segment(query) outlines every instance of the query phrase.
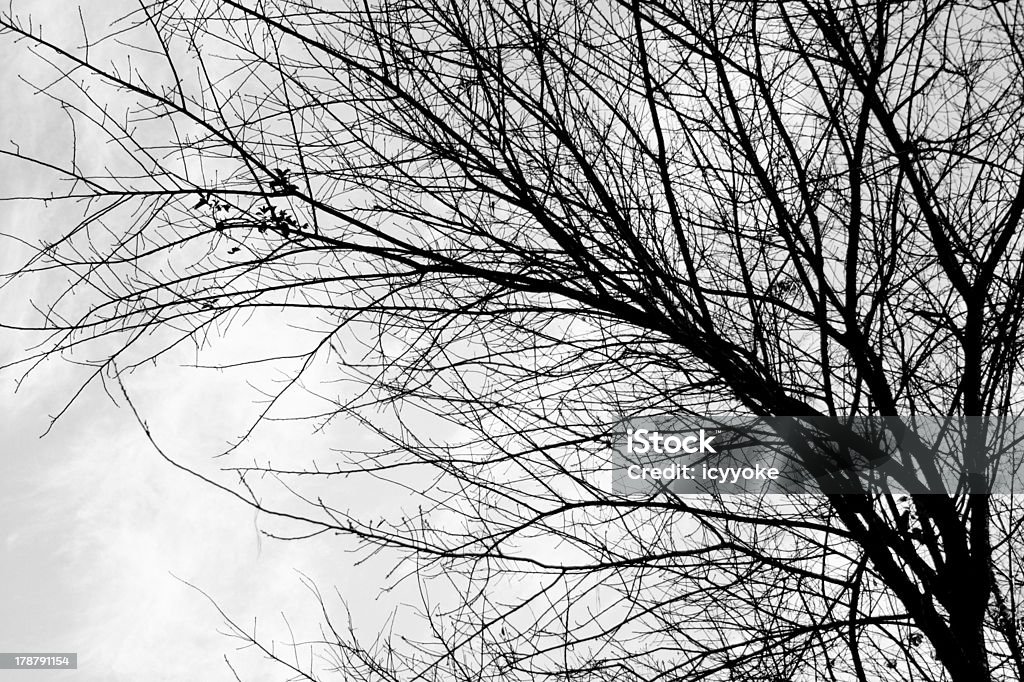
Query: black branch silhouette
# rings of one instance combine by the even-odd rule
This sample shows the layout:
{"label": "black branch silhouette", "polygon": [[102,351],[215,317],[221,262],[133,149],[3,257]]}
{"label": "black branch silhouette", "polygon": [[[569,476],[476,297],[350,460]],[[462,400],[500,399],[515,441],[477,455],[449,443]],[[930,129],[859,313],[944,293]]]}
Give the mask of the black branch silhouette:
{"label": "black branch silhouette", "polygon": [[[243,479],[235,497],[310,533],[337,533],[402,557],[398,572],[423,585],[422,638],[395,629],[367,643],[325,611],[319,663],[290,658],[239,625],[231,629],[299,679],[422,680],[1022,680],[1020,515],[1015,498],[966,489],[950,496],[615,497],[599,481],[609,434],[618,416],[731,410],[753,415],[1016,415],[1020,410],[1024,164],[1024,6],[1010,2],[540,0],[536,2],[143,0],[102,39],[52,38],[14,8],[0,15],[3,35],[56,70],[39,91],[73,119],[78,138],[111,142],[103,158],[56,161],[21,141],[2,154],[55,178],[53,194],[8,198],[80,204],[82,219],[39,247],[16,276],[70,273],[68,293],[39,303],[46,343],[10,364],[16,368],[84,347],[105,349],[93,377],[129,369],[201,336],[246,330],[238,311],[264,309],[306,316],[320,338],[312,349],[287,349],[300,365],[261,417],[296,390],[315,365],[359,389],[329,402],[321,419],[355,419],[386,443],[375,452],[344,451],[330,467],[230,466]],[[261,482],[401,476],[424,482],[404,518],[381,521],[314,497],[301,513],[265,505],[251,488]],[[423,436],[404,415],[414,410],[451,425],[455,440]],[[401,416],[387,428],[373,416],[384,407]],[[159,329],[171,340],[155,352],[147,339]]]}

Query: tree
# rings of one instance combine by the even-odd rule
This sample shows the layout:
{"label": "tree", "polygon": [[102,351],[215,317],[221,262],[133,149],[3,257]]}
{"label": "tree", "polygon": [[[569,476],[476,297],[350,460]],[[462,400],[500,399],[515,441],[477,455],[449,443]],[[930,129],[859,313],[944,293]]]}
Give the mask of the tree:
{"label": "tree", "polygon": [[[263,309],[307,314],[319,336],[271,407],[322,365],[365,390],[329,401],[328,418],[350,417],[376,429],[387,445],[372,453],[349,451],[337,470],[243,467],[239,497],[260,508],[248,484],[256,473],[282,477],[408,474],[432,482],[418,514],[382,525],[315,499],[303,518],[318,532],[338,532],[403,552],[426,585],[448,581],[460,599],[425,611],[434,637],[418,644],[395,637],[368,647],[333,625],[326,646],[357,679],[456,679],[987,680],[1024,678],[1017,607],[1020,576],[1015,498],[988,495],[975,484],[951,496],[827,495],[790,498],[616,498],[598,480],[608,436],[619,415],[726,410],[755,415],[1018,415],[1019,402],[1024,131],[1021,120],[1024,18],[1014,3],[781,1],[458,2],[144,1],[100,41],[85,36],[83,48],[47,36],[12,9],[0,21],[5,32],[52,65],[60,77],[42,91],[121,153],[120,161],[60,163],[15,146],[4,153],[60,174],[72,183],[47,199],[84,202],[84,219],[39,249],[22,274],[62,268],[86,298],[52,300],[37,329],[52,334],[41,356],[113,339],[117,346],[95,365],[97,377],[161,355],[141,343],[153,329],[175,329],[178,344],[218,331],[240,311]],[[415,412],[452,424],[460,436],[438,442],[418,433],[408,416]],[[106,65],[101,51],[115,39],[135,56]],[[395,416],[386,427],[373,412],[386,406]]]}

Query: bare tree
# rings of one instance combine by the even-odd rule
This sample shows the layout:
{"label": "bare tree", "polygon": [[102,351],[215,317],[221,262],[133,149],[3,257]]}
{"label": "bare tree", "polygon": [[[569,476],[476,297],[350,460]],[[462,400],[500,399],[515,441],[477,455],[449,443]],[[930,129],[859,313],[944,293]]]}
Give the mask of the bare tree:
{"label": "bare tree", "polygon": [[[320,367],[362,389],[328,402],[324,420],[347,417],[376,428],[388,445],[375,452],[349,451],[331,468],[242,467],[238,498],[278,516],[402,552],[410,575],[445,598],[425,597],[430,639],[360,642],[325,613],[325,651],[350,679],[452,679],[987,680],[1024,678],[1019,636],[1020,563],[1015,500],[987,495],[976,483],[954,495],[821,495],[813,497],[620,497],[600,483],[608,437],[619,416],[732,410],[751,415],[1018,415],[1022,277],[1024,8],[1007,2],[651,1],[497,3],[144,0],[104,37],[51,38],[12,8],[0,20],[5,33],[52,65],[59,77],[40,90],[69,113],[79,139],[100,135],[121,158],[53,160],[18,145],[3,153],[63,176],[47,200],[80,201],[84,219],[38,249],[20,275],[70,272],[68,295],[46,303],[39,326],[50,342],[26,361],[111,341],[93,376],[124,372],[176,345],[214,336],[247,309],[305,315],[319,342],[287,354],[300,363],[289,384],[269,401],[266,414]],[[290,481],[333,476],[396,476],[420,483],[417,514],[385,524],[313,497],[303,512],[266,509],[253,492],[257,474]],[[414,411],[454,425],[459,438],[431,440],[407,419]],[[155,329],[175,330],[175,340],[155,350],[144,342]],[[303,678],[319,673],[265,649]]]}

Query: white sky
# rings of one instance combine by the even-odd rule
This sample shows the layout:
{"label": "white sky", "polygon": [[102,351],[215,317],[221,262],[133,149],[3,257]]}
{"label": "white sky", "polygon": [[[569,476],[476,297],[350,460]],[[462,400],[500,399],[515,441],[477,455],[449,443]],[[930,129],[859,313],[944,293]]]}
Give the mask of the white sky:
{"label": "white sky", "polygon": [[[345,541],[332,537],[291,543],[260,539],[252,510],[161,461],[126,408],[115,406],[98,385],[92,387],[42,440],[49,418],[80,385],[81,373],[71,365],[53,361],[41,367],[15,392],[19,372],[0,373],[0,652],[78,652],[79,669],[74,672],[0,672],[0,681],[30,679],[91,681],[235,680],[222,658],[237,644],[217,632],[222,620],[203,597],[175,579],[175,575],[202,588],[242,624],[258,619],[260,633],[284,633],[283,611],[297,632],[315,633],[319,624],[314,601],[300,579],[299,571],[313,578],[326,594],[337,587],[369,634],[390,608],[375,600],[386,560],[354,568]],[[128,386],[167,453],[193,466],[220,466],[208,459],[239,431],[253,407],[245,376],[182,369],[186,356],[130,376]],[[5,41],[0,77],[6,97],[0,99],[5,142],[12,137],[60,153],[69,144],[68,128],[60,113],[17,81],[18,74],[33,73],[37,66]],[[258,440],[263,452],[306,457],[326,452],[345,429],[314,436],[308,424],[268,427]],[[0,232],[24,235],[55,232],[73,213],[55,206],[0,203]],[[68,3],[38,0],[15,5],[31,11],[53,31],[68,31],[79,19]],[[28,282],[0,294],[0,323],[26,319],[25,297],[46,298]],[[1,159],[0,172],[5,194],[47,186],[45,177]],[[232,655],[244,680],[284,680],[278,669]],[[386,511],[392,501],[366,488],[346,501],[367,513]],[[29,338],[0,329],[0,365],[20,355]],[[250,339],[271,338],[258,326],[221,353],[259,353]],[[22,255],[5,244],[0,247],[0,268],[8,272]]]}
{"label": "white sky", "polygon": [[[125,406],[115,406],[98,385],[88,390],[44,439],[48,418],[79,385],[81,375],[70,365],[51,361],[14,391],[16,374],[0,375],[0,601],[0,652],[78,652],[78,673],[53,673],[52,680],[163,680],[200,679],[213,681],[234,679],[221,659],[235,644],[216,632],[221,620],[206,599],[174,579],[175,575],[206,590],[233,617],[246,624],[259,617],[261,632],[282,632],[282,610],[297,630],[314,631],[319,622],[311,596],[300,580],[299,572],[313,577],[325,593],[337,586],[369,633],[389,608],[375,600],[385,561],[353,568],[349,542],[331,536],[291,543],[260,538],[254,511],[161,460]],[[254,408],[241,376],[190,370],[170,362],[129,376],[127,386],[164,450],[176,460],[207,470],[222,463],[210,460],[239,431]],[[262,430],[256,453],[301,459],[327,452],[345,430],[313,435],[309,424],[281,424]],[[366,515],[388,512],[388,498],[366,488],[345,501]],[[3,333],[3,359],[18,345],[15,334]],[[24,211],[6,211],[6,220],[24,221]],[[245,680],[284,679],[259,675]]]}

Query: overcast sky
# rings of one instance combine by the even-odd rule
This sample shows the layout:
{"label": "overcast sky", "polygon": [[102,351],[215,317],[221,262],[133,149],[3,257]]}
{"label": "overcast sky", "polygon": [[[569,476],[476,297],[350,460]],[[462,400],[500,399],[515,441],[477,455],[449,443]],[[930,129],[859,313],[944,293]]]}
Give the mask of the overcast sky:
{"label": "overcast sky", "polygon": [[[317,629],[315,605],[298,572],[311,576],[326,593],[336,585],[370,632],[390,607],[376,600],[375,587],[381,585],[381,561],[354,568],[347,542],[332,536],[296,542],[273,541],[257,533],[263,523],[250,508],[168,464],[158,455],[124,404],[116,405],[97,383],[84,393],[44,438],[49,418],[80,385],[82,373],[62,362],[49,362],[33,372],[15,393],[17,373],[5,372],[0,395],[0,500],[0,650],[10,652],[78,652],[80,671],[53,680],[191,680],[199,669],[203,680],[233,679],[222,658],[235,644],[217,633],[221,618],[203,597],[176,580],[174,575],[207,591],[232,616],[246,624],[259,617],[261,633],[282,631],[282,610],[297,630]],[[243,427],[255,407],[243,376],[184,368],[182,363],[170,362],[129,375],[126,384],[167,455],[208,472],[222,465],[212,459]],[[262,428],[256,449],[278,460],[307,459],[325,453],[344,436],[344,428],[317,435],[306,422]],[[387,498],[367,489],[363,496],[349,492],[347,503],[365,514],[387,513]],[[19,348],[16,334],[5,332],[2,357],[8,361]],[[6,210],[5,220],[29,220],[27,212]],[[284,679],[279,675],[258,675],[246,679]],[[221,349],[231,353],[230,340]]]}
{"label": "overcast sky", "polygon": [[[41,365],[16,389],[21,367],[0,376],[0,652],[78,652],[79,671],[47,673],[47,679],[88,681],[235,680],[222,658],[228,652],[246,680],[284,680],[280,671],[234,653],[235,642],[218,633],[222,620],[208,601],[174,577],[190,582],[208,592],[231,616],[250,627],[257,618],[259,634],[288,632],[282,612],[297,633],[316,633],[319,623],[313,598],[300,579],[300,572],[313,578],[326,593],[336,586],[371,635],[391,606],[376,598],[385,559],[356,567],[345,542],[334,536],[288,543],[259,537],[259,520],[251,509],[161,460],[125,406],[114,404],[98,383],[91,386],[43,439],[50,418],[82,384],[82,369],[58,360]],[[168,456],[208,471],[224,464],[212,460],[253,416],[252,390],[245,382],[271,379],[273,370],[224,373],[184,368],[194,357],[183,351],[160,365],[131,374],[126,384]],[[6,96],[0,100],[5,136],[59,154],[69,151],[70,131],[61,113],[18,81],[18,76],[40,77],[38,63],[5,42],[0,78]],[[326,453],[346,435],[344,425],[317,435],[308,423],[282,423],[261,430],[252,457],[270,454],[303,462]],[[75,207],[0,203],[2,233],[51,235],[75,216]],[[281,326],[256,319],[240,334],[217,346],[216,358],[258,357],[263,343],[293,343]],[[28,299],[43,300],[49,295],[36,281],[10,285],[0,296],[3,323],[29,320]],[[16,5],[32,11],[52,31],[72,31],[79,20],[66,3],[40,1]],[[19,189],[27,193],[49,187],[50,178],[2,159],[0,166],[6,193]],[[347,503],[365,513],[386,512],[395,501],[365,486],[348,496]],[[0,329],[0,365],[24,356],[32,336]],[[0,249],[0,264],[7,273],[26,256],[6,243]],[[22,679],[39,673],[0,672],[0,679]]]}

